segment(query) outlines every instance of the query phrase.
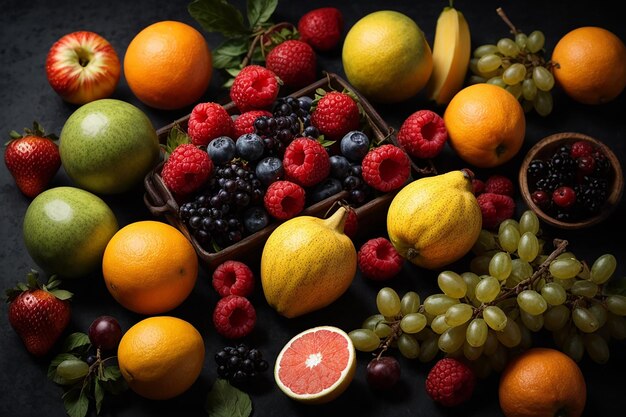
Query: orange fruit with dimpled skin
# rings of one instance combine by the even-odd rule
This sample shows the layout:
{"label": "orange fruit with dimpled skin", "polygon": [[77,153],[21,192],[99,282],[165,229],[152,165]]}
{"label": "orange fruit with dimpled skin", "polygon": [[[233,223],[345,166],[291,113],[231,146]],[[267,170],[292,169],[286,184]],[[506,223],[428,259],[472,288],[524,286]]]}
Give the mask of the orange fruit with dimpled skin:
{"label": "orange fruit with dimpled skin", "polygon": [[482,83],[466,87],[456,94],[449,103],[444,113],[444,121],[448,132],[450,145],[461,159],[468,163],[480,168],[492,168],[503,164],[513,158],[521,149],[525,135],[525,117],[523,109],[517,99],[511,94],[502,88],[491,84]]}
{"label": "orange fruit with dimpled skin", "polygon": [[556,82],[570,98],[581,103],[594,105],[608,102],[616,98],[626,88],[626,46],[623,41],[610,31],[599,27],[581,27],[571,31],[563,36],[556,44],[551,58],[555,65],[553,71]]}
{"label": "orange fruit with dimpled skin", "polygon": [[499,399],[501,408],[506,417],[577,417],[582,415],[586,400],[586,385],[583,374],[577,364],[567,355],[557,350],[548,348],[532,348],[514,358],[508,363],[501,376],[499,387]]}

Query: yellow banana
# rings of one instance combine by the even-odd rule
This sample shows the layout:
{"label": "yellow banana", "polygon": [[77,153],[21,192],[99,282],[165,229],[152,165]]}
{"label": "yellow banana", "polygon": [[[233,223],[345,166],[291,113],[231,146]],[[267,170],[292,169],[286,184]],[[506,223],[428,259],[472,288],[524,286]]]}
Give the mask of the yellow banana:
{"label": "yellow banana", "polygon": [[468,24],[462,13],[453,7],[451,2],[450,6],[444,8],[437,21],[433,47],[433,70],[426,88],[426,96],[440,105],[448,103],[452,98],[463,86],[470,59],[471,49],[471,38]]}

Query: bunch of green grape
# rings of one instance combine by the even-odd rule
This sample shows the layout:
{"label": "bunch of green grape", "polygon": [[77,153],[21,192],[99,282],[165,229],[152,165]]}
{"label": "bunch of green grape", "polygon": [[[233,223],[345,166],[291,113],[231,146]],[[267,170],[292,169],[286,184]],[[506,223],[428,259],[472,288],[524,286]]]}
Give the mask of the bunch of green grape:
{"label": "bunch of green grape", "polygon": [[438,273],[437,282],[441,292],[427,296],[420,305],[420,295],[410,291],[400,299],[393,289],[386,287],[380,290],[376,300],[379,314],[367,318],[360,328],[349,333],[357,350],[369,352],[396,346],[405,357],[429,361],[440,351],[451,357],[463,356],[474,363],[478,375],[486,375],[492,370],[501,371],[506,364],[511,351],[515,349],[526,349],[532,346],[534,333],[544,328],[552,333],[557,346],[576,361],[580,361],[585,353],[596,363],[606,363],[609,358],[608,342],[611,338],[626,339],[626,297],[604,293],[604,288],[616,269],[616,258],[608,253],[597,258],[590,268],[566,249],[567,242],[562,241],[551,254],[543,254],[545,243],[539,238],[540,224],[534,212],[526,210],[518,220],[510,219],[502,222],[495,233],[483,229],[472,251],[476,255],[470,264],[470,271],[461,274],[448,270]]}
{"label": "bunch of green grape", "polygon": [[518,31],[513,38],[502,38],[495,44],[485,44],[476,48],[470,61],[469,68],[473,74],[470,78],[470,83],[486,83],[500,86],[513,94],[521,103],[523,108],[527,112],[533,109],[542,116],[550,114],[553,108],[553,99],[551,93],[555,83],[550,64],[543,56],[544,52],[545,37],[543,32],[536,30],[527,35]]}

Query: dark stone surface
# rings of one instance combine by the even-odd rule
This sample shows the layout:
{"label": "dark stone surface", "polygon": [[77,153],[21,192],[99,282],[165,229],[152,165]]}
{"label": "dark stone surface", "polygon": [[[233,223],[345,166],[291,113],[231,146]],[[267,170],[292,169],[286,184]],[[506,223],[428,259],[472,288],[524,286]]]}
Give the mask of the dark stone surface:
{"label": "dark stone surface", "polygon": [[[77,107],[63,102],[50,88],[45,76],[44,63],[49,47],[64,34],[78,30],[90,30],[101,34],[110,41],[122,59],[129,41],[144,27],[159,20],[180,20],[201,29],[188,13],[184,1],[86,1],[3,0],[0,16],[0,89],[2,96],[0,111],[0,128],[5,134],[31,125],[35,118],[51,132],[59,133],[66,119]],[[250,391],[256,416],[326,415],[399,416],[499,416],[496,373],[479,384],[472,401],[454,410],[435,406],[424,391],[424,380],[431,365],[401,359],[402,377],[398,389],[388,394],[373,393],[365,383],[365,367],[369,357],[360,353],[355,380],[344,395],[330,404],[315,407],[298,404],[285,397],[274,384],[271,371],[266,374],[262,383]],[[536,28],[546,33],[546,49],[551,51],[559,37],[577,26],[592,25],[604,27],[626,40],[626,31],[621,13],[613,9],[613,2],[533,1],[524,2],[458,1],[456,5],[467,17],[472,33],[472,47],[507,36],[507,29],[494,10],[501,5],[518,27],[529,33]],[[189,391],[177,398],[163,402],[145,400],[130,392],[106,400],[101,415],[126,417],[187,415],[201,417],[207,393],[216,376],[213,354],[229,342],[217,336],[210,318],[217,296],[210,284],[210,272],[203,268],[194,291],[186,302],[169,314],[188,320],[200,330],[206,342],[206,361],[200,378]],[[30,356],[8,323],[5,306],[0,317],[0,417],[65,416],[60,388],[45,377],[51,356],[38,360]],[[283,344],[299,331],[318,325],[336,325],[348,331],[358,327],[363,319],[375,311],[375,294],[382,285],[370,283],[357,276],[345,295],[329,307],[301,318],[289,320],[278,316],[264,300],[259,282],[251,299],[258,311],[258,325],[247,341],[258,345],[271,365]],[[515,179],[524,153],[540,138],[556,132],[575,131],[595,136],[611,146],[621,161],[625,161],[626,120],[624,116],[625,94],[610,104],[592,107],[574,103],[556,90],[554,112],[547,119],[529,113],[526,143],[516,158],[502,167],[477,172],[484,177],[494,172],[504,173]],[[5,167],[0,170],[1,205],[0,238],[1,287],[8,288],[20,281],[34,264],[23,243],[21,223],[29,202],[18,190]],[[587,380],[588,396],[585,416],[622,416],[626,403],[623,392],[626,367],[624,342],[612,342],[610,363],[598,366],[586,358],[580,364]],[[144,317],[126,311],[111,298],[99,273],[67,285],[76,295],[71,323],[66,332],[86,331],[92,320],[102,314],[115,315],[125,330]],[[551,236],[569,239],[573,251],[581,258],[592,260],[608,251],[618,257],[617,277],[623,277],[625,248],[623,218],[626,213],[623,200],[616,212],[605,222],[592,228],[574,232],[545,229]],[[410,15],[424,31],[431,45],[437,16],[447,2],[409,1],[334,2],[343,12],[346,30],[366,13],[381,9],[394,9]],[[152,218],[142,201],[143,189],[139,187],[122,195],[103,197],[118,216],[120,225]],[[402,293],[411,288],[424,296],[436,290],[433,280],[435,274],[406,265],[401,276],[388,283]],[[130,102],[145,111],[157,128],[188,113],[190,108],[167,112],[148,108],[133,97],[123,77],[113,97]],[[419,96],[402,104],[376,107],[391,126],[397,128],[407,116],[419,109],[434,108]],[[304,2],[281,2],[272,20],[295,22],[306,10],[327,5],[333,2],[308,1]],[[343,74],[339,50],[319,56],[319,69]],[[224,78],[215,71],[211,86],[201,100],[226,102],[227,94],[219,88]],[[447,146],[444,152],[435,162],[441,172],[464,166]],[[50,186],[72,185],[62,170]],[[210,46],[215,49],[222,40],[221,35],[205,33]],[[537,336],[536,345],[553,346],[544,334]],[[384,229],[373,229],[372,235],[384,233]],[[518,200],[518,215],[525,208]]]}

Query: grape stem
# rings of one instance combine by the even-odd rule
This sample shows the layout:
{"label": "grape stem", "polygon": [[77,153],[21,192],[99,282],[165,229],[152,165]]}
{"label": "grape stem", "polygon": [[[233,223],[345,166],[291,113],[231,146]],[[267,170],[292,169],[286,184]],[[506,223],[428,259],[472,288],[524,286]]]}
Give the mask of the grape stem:
{"label": "grape stem", "polygon": [[520,32],[511,21],[505,13],[501,6],[496,9],[497,13],[505,23],[509,26],[510,30],[510,31],[513,35],[517,35]]}
{"label": "grape stem", "polygon": [[380,359],[385,351],[389,348],[392,342],[402,333],[400,327],[400,320],[396,320],[391,323],[389,323],[392,330],[391,334],[386,337],[384,341],[379,347],[380,350],[375,359]]}

